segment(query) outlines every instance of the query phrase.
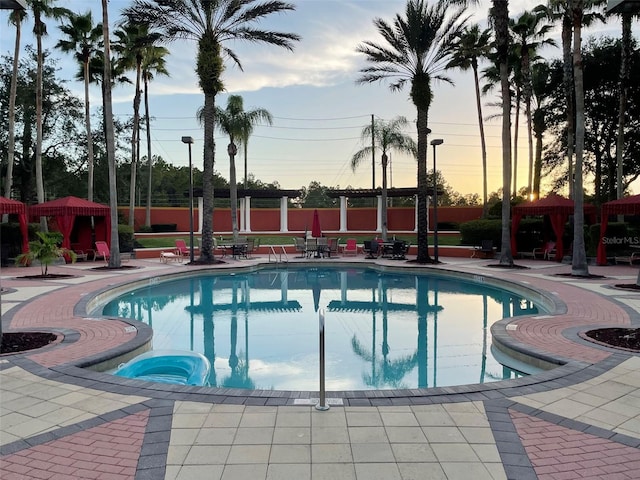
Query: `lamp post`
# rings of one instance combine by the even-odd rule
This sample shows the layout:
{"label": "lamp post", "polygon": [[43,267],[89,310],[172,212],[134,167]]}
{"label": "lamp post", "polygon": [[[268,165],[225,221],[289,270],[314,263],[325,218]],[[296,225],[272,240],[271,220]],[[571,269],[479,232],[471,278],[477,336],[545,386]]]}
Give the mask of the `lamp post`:
{"label": "lamp post", "polygon": [[182,136],[181,141],[186,144],[188,144],[189,160],[189,232],[190,254],[190,263],[194,263],[194,247],[193,224],[193,189],[192,166],[192,161],[191,146],[194,142],[193,137],[189,136]]}
{"label": "lamp post", "polygon": [[438,256],[438,228],[437,205],[437,181],[436,158],[436,147],[444,143],[444,139],[434,139],[430,142],[433,147],[433,173],[434,203],[433,207],[434,211],[433,213],[434,219],[434,257],[435,263],[439,263]]}

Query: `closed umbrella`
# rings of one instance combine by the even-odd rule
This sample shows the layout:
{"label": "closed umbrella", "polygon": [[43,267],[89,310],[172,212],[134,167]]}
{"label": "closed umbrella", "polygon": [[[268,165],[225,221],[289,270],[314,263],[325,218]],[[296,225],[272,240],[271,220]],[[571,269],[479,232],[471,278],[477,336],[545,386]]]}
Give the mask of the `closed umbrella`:
{"label": "closed umbrella", "polygon": [[312,235],[313,237],[318,238],[322,236],[322,232],[320,224],[319,215],[319,214],[316,208],[314,211],[313,217],[312,230]]}

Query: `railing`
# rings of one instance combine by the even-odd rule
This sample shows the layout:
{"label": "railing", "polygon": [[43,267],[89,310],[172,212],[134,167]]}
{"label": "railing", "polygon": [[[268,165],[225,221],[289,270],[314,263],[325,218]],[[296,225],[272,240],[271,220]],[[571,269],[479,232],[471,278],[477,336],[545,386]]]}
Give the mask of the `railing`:
{"label": "railing", "polygon": [[[270,247],[269,245],[269,255],[268,260],[271,264],[272,254],[274,259],[275,263],[281,263],[283,262],[282,258],[284,253],[285,262],[289,261],[287,253],[285,247],[281,245],[280,246],[275,246],[271,245]],[[280,252],[276,252],[275,248],[276,248],[278,247],[282,250]]]}

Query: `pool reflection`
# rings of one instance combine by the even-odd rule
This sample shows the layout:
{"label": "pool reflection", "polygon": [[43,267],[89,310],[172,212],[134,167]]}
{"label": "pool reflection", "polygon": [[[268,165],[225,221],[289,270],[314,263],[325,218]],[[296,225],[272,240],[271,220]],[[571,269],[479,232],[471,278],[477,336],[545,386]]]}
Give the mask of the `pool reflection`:
{"label": "pool reflection", "polygon": [[521,374],[501,366],[491,357],[489,331],[492,323],[500,318],[539,312],[531,302],[508,292],[488,287],[481,282],[465,282],[425,275],[390,274],[364,269],[272,269],[245,274],[205,276],[157,284],[123,295],[103,308],[104,315],[134,318],[154,327],[154,348],[187,349],[203,353],[212,364],[209,386],[293,390],[318,390],[317,311],[325,308],[327,321],[327,389],[335,390],[421,388],[491,381],[512,378]]}

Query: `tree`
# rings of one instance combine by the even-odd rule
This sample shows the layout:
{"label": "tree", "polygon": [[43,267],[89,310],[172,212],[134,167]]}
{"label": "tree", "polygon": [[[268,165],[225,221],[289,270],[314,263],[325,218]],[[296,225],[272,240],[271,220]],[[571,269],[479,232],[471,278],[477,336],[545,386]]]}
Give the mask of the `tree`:
{"label": "tree", "polygon": [[543,135],[546,129],[547,115],[548,108],[547,104],[551,96],[551,70],[549,66],[546,62],[538,62],[533,65],[531,70],[532,92],[535,107],[533,112],[532,125],[533,130],[536,141],[534,166],[532,190],[530,192],[534,198],[540,198],[540,189],[542,166]]}
{"label": "tree", "polygon": [[90,81],[89,66],[90,60],[96,53],[99,42],[102,36],[102,24],[94,26],[91,11],[83,15],[71,14],[68,18],[69,23],[59,26],[60,30],[66,37],[57,43],[55,47],[66,53],[72,52],[82,67],[82,79],[84,83],[85,125],[86,129],[87,151],[88,189],[87,197],[89,201],[93,201],[94,169],[94,157],[91,124],[90,106],[89,85]]}
{"label": "tree", "polygon": [[631,54],[631,48],[632,38],[631,33],[632,13],[622,13],[621,57],[619,98],[618,129],[616,149],[617,169],[617,199],[621,199],[623,195],[623,168],[624,146],[625,134],[624,136],[626,105],[629,87],[629,61]]}
{"label": "tree", "polygon": [[214,152],[215,96],[223,90],[222,74],[224,69],[222,56],[224,55],[240,68],[241,64],[235,52],[224,44],[234,40],[242,40],[254,43],[265,43],[293,50],[293,42],[300,40],[299,35],[255,28],[257,23],[275,13],[296,10],[294,5],[276,0],[261,2],[254,0],[226,0],[212,1],[190,0],[134,0],[133,4],[124,11],[124,15],[131,21],[145,24],[162,32],[167,40],[186,39],[198,41],[196,68],[200,86],[205,96],[204,108],[203,197],[203,220],[202,245],[200,257],[201,262],[211,263],[215,261],[213,254],[213,194]]}
{"label": "tree", "polygon": [[114,45],[114,51],[120,54],[118,61],[123,70],[135,70],[135,90],[133,102],[133,123],[131,143],[131,174],[129,204],[129,226],[134,228],[135,212],[135,203],[137,179],[137,171],[139,160],[140,132],[140,114],[142,65],[146,49],[160,39],[160,34],[156,32],[150,32],[147,25],[130,22],[124,24],[114,33],[118,40]]}
{"label": "tree", "polygon": [[166,66],[165,57],[170,53],[165,47],[150,45],[145,50],[142,66],[142,77],[144,84],[145,124],[146,122],[147,152],[148,172],[146,212],[145,219],[145,225],[150,228],[151,222],[151,213],[152,175],[152,158],[151,144],[150,121],[149,100],[148,96],[149,86],[149,82],[154,78],[154,74],[169,76]]}
{"label": "tree", "polygon": [[[34,18],[34,27],[33,31],[36,36],[37,48],[37,62],[38,66],[37,70],[36,91],[36,152],[35,156],[36,176],[36,187],[38,203],[42,203],[45,201],[44,192],[44,186],[42,168],[42,124],[43,120],[42,113],[42,73],[43,57],[42,38],[47,35],[47,29],[43,19],[46,18],[60,19],[71,14],[69,10],[55,6],[55,0],[31,0],[30,5]],[[41,227],[45,232],[47,228],[45,217],[41,221]]]}
{"label": "tree", "polygon": [[479,25],[475,24],[474,25],[465,27],[456,40],[454,46],[454,52],[448,68],[458,68],[463,71],[471,69],[473,73],[476,99],[481,146],[481,155],[483,178],[483,217],[486,217],[488,211],[487,160],[486,142],[482,112],[480,87],[478,73],[478,62],[489,55],[491,43],[491,31],[487,29],[481,32]]}
{"label": "tree", "polygon": [[508,0],[492,0],[493,5],[490,11],[491,20],[493,25],[497,60],[500,76],[502,112],[502,132],[501,136],[502,146],[502,161],[503,171],[501,248],[499,261],[500,265],[513,266],[513,259],[510,244],[510,194],[511,172],[511,144],[510,119],[511,95],[509,85],[509,67],[508,63],[509,53],[509,29]]}
{"label": "tree", "polygon": [[102,18],[104,47],[103,60],[103,99],[105,140],[106,148],[106,154],[109,170],[109,196],[111,229],[110,242],[110,250],[109,267],[118,268],[121,266],[121,260],[119,248],[117,198],[116,166],[115,149],[115,141],[113,119],[112,96],[111,59],[108,14],[108,0],[102,0]]}
{"label": "tree", "polygon": [[521,64],[522,93],[525,106],[525,114],[527,121],[528,155],[528,192],[532,193],[533,173],[533,135],[531,105],[533,93],[532,91],[531,68],[532,61],[536,58],[536,51],[540,48],[546,45],[556,45],[555,40],[546,38],[551,29],[551,25],[541,23],[545,17],[543,13],[525,11],[517,19],[510,22],[510,27],[515,37],[514,42],[518,52]]}
{"label": "tree", "polygon": [[74,263],[77,257],[74,251],[58,246],[62,240],[62,235],[58,232],[35,232],[39,240],[29,242],[29,251],[21,254],[16,257],[16,264],[27,265],[36,260],[40,263],[41,269],[41,274],[43,277],[48,275],[48,266],[60,257],[68,256]]}
{"label": "tree", "polygon": [[21,33],[21,25],[26,17],[26,10],[14,10],[9,17],[9,22],[16,26],[16,35],[14,51],[11,85],[9,96],[8,123],[8,135],[9,133],[7,152],[7,172],[5,184],[5,198],[11,198],[15,145],[15,106],[19,58]]}
{"label": "tree", "polygon": [[453,83],[444,73],[453,52],[454,40],[464,27],[468,18],[463,18],[464,8],[453,8],[447,0],[440,0],[432,6],[428,6],[423,0],[408,0],[404,18],[397,14],[392,25],[380,18],[374,19],[374,24],[387,45],[365,40],[356,50],[364,54],[371,65],[360,70],[361,75],[357,83],[371,83],[384,80],[391,80],[390,87],[391,91],[399,91],[409,82],[410,88],[410,97],[417,110],[417,154],[418,220],[418,248],[417,263],[426,263],[432,261],[428,254],[427,209],[427,138],[430,131],[428,127],[428,113],[433,99],[432,80]]}
{"label": "tree", "polygon": [[235,159],[238,150],[236,140],[240,141],[246,145],[250,131],[252,131],[254,125],[263,122],[270,124],[272,123],[272,115],[265,109],[256,109],[248,111],[244,110],[242,97],[238,95],[230,95],[227,101],[226,109],[216,108],[215,117],[217,127],[223,133],[229,136],[229,144],[227,148],[230,161],[230,176],[229,180],[230,192],[230,202],[234,243],[237,239],[238,235],[238,226],[237,209],[238,205],[237,194],[237,187]]}
{"label": "tree", "polygon": [[354,172],[363,160],[371,158],[372,154],[375,149],[379,149],[382,153],[381,161],[382,167],[382,239],[387,241],[387,176],[388,154],[395,150],[400,153],[405,153],[416,156],[417,147],[413,139],[402,131],[408,124],[407,119],[401,115],[387,122],[383,120],[374,121],[373,125],[367,125],[362,129],[361,138],[363,142],[371,141],[371,145],[366,146],[354,154],[351,160],[351,167]]}

